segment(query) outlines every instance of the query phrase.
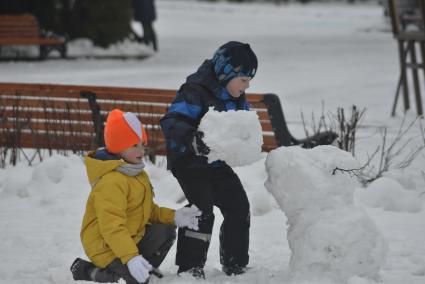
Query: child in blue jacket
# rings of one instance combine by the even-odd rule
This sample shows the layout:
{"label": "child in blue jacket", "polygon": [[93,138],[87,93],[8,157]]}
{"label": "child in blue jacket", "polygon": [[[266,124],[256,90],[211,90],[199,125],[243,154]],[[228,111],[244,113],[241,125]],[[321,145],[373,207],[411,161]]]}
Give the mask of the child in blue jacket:
{"label": "child in blue jacket", "polygon": [[190,204],[194,204],[203,212],[199,222],[199,232],[186,228],[179,229],[178,237],[176,263],[179,267],[178,273],[188,272],[197,278],[205,278],[203,267],[206,261],[214,221],[213,206],[220,208],[224,218],[220,231],[220,259],[223,271],[228,275],[244,273],[249,260],[248,250],[249,246],[250,211],[247,195],[238,177],[229,165],[222,161],[208,163],[206,155],[211,151],[202,141],[203,133],[197,130],[199,124],[202,118],[211,106],[217,111],[240,110],[249,110],[249,105],[245,97],[245,92],[257,70],[257,58],[249,44],[232,41],[221,46],[215,53],[212,59],[206,60],[195,73],[188,76],[186,82],[180,87],[174,100],[167,113],[161,120],[161,125],[167,144],[167,157],[168,167],[177,179],[184,193]]}

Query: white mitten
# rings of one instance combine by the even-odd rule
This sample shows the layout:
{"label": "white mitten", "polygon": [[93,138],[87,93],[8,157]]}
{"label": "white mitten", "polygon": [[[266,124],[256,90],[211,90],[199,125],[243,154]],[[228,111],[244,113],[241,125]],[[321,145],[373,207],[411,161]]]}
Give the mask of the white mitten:
{"label": "white mitten", "polygon": [[131,275],[140,283],[144,283],[149,277],[149,271],[152,270],[152,267],[146,259],[144,259],[141,255],[137,255],[139,256],[134,257],[128,261],[127,266]]}
{"label": "white mitten", "polygon": [[190,206],[192,207],[184,207],[175,211],[175,213],[174,222],[177,227],[188,227],[189,229],[198,230],[198,217],[203,213],[194,205]]}

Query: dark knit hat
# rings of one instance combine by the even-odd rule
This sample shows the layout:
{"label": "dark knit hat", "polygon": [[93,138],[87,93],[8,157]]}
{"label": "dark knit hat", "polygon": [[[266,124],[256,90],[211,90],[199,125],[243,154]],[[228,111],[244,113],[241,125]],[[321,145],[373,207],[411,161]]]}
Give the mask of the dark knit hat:
{"label": "dark knit hat", "polygon": [[225,87],[229,81],[238,76],[254,77],[257,70],[258,65],[257,58],[255,54],[252,50],[249,44],[247,44],[235,41],[230,41],[219,48],[215,53],[212,59],[213,64],[215,73],[220,84]]}

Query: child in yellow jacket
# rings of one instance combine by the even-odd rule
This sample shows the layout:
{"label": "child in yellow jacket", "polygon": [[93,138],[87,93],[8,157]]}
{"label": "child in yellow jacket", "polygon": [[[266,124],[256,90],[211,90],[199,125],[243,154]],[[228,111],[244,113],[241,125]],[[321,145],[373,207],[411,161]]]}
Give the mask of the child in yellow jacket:
{"label": "child in yellow jacket", "polygon": [[102,149],[89,153],[85,158],[88,178],[92,186],[92,190],[88,199],[81,230],[81,240],[85,251],[91,262],[78,258],[72,263],[71,270],[74,280],[83,280],[99,282],[117,282],[121,277],[128,283],[146,283],[152,270],[160,265],[176,239],[175,226],[198,229],[198,216],[202,215],[199,209],[193,206],[189,208],[185,207],[176,211],[156,205],[153,200],[153,190],[143,163],[144,146],[147,142],[146,132],[135,114],[115,109],[109,113],[106,123],[104,134],[106,149]]}

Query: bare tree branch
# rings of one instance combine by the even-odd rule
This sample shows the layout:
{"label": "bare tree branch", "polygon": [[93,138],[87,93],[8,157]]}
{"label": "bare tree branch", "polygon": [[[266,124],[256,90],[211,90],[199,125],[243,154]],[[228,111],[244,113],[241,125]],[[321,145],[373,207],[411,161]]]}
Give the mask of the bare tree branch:
{"label": "bare tree branch", "polygon": [[[407,168],[419,156],[418,154],[425,148],[425,144],[411,148],[410,146],[414,140],[414,137],[409,137],[403,143],[402,141],[418,119],[413,120],[407,127],[404,127],[406,118],[404,117],[394,139],[390,143],[387,138],[388,133],[386,128],[384,128],[381,134],[381,143],[376,149],[373,155],[369,157],[365,165],[357,169],[350,169],[348,170],[337,168],[333,170],[332,174],[334,174],[338,171],[343,172],[349,172],[353,175],[357,176],[360,182],[365,185],[383,176],[383,173],[395,168],[402,169]],[[372,166],[369,167],[369,165],[379,151],[379,159],[378,168],[376,169]],[[421,124],[420,123],[421,133],[420,139],[425,140],[424,132]],[[408,153],[402,157],[400,162],[396,163],[396,159],[401,156],[407,151]]]}
{"label": "bare tree branch", "polygon": [[[337,133],[338,136],[337,141],[337,145],[339,148],[352,153],[354,156],[356,136],[356,132],[363,117],[365,112],[364,108],[361,112],[354,104],[351,109],[351,113],[350,117],[346,116],[345,112],[343,108],[338,108],[336,114],[329,113],[325,116],[325,110],[324,103],[322,100],[322,111],[321,115],[318,120],[313,112],[311,118],[311,128],[313,133],[310,136],[310,132],[307,128],[305,118],[303,113],[301,111],[301,118],[305,134],[307,138],[313,136],[317,134],[324,129],[324,131],[331,131]],[[326,122],[329,121],[329,124]]]}
{"label": "bare tree branch", "polygon": [[347,172],[351,175],[349,176],[355,176],[359,177],[360,173],[369,166],[374,157],[378,152],[379,151],[379,147],[377,147],[374,152],[371,156],[368,156],[368,159],[364,165],[359,168],[349,169],[344,169],[337,167],[336,166],[332,172],[332,175],[335,175],[337,171],[338,171],[342,173]]}

